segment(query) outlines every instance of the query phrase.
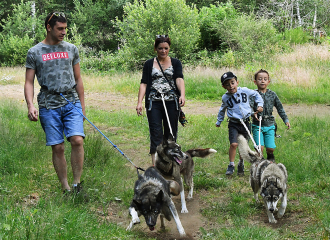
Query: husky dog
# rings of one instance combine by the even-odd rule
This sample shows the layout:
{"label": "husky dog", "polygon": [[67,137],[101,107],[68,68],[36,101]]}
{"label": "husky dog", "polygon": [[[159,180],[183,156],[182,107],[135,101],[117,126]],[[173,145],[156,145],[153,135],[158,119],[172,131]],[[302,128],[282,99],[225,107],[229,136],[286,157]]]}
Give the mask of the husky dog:
{"label": "husky dog", "polygon": [[146,223],[151,231],[153,231],[159,214],[160,214],[161,228],[165,229],[164,221],[164,217],[170,222],[172,215],[175,222],[178,230],[181,237],[186,236],[185,232],[180,220],[174,204],[171,198],[171,194],[175,196],[179,194],[180,188],[178,184],[174,181],[169,181],[165,180],[159,172],[153,167],[149,167],[142,176],[139,173],[138,179],[135,184],[134,191],[134,196],[129,209],[129,212],[132,217],[132,220],[126,230],[131,230],[134,224],[140,223],[139,215],[143,215],[144,216]]}
{"label": "husky dog", "polygon": [[173,180],[180,184],[181,205],[181,213],[188,213],[185,200],[183,181],[182,182],[181,173],[184,177],[184,180],[189,188],[188,199],[191,199],[193,196],[193,180],[194,164],[193,157],[200,157],[204,158],[211,154],[216,152],[216,150],[208,148],[206,149],[192,149],[182,153],[181,147],[171,138],[167,140],[163,140],[161,144],[157,146],[156,151],[155,162],[155,166],[165,178]]}
{"label": "husky dog", "polygon": [[258,153],[250,149],[247,141],[242,135],[238,135],[238,146],[239,152],[241,156],[244,160],[248,160],[251,164],[250,171],[250,184],[253,190],[255,200],[259,202],[258,198],[258,194],[259,190],[264,202],[267,212],[268,218],[270,223],[276,223],[277,221],[274,217],[273,212],[278,209],[276,207],[279,200],[281,199],[281,205],[278,211],[277,217],[281,218],[284,214],[286,209],[287,203],[287,180],[288,176],[287,171],[284,165],[280,163],[276,164],[264,159],[263,157],[260,157]]}

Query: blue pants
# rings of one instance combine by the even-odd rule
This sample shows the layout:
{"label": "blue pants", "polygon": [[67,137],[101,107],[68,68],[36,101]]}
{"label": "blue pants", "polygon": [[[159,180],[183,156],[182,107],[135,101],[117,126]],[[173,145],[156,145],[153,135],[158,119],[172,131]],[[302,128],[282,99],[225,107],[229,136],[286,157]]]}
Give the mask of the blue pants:
{"label": "blue pants", "polygon": [[[276,148],[275,141],[275,125],[271,125],[273,126],[263,126],[261,127],[260,140],[261,143],[260,144],[261,146],[265,146],[267,148],[271,148],[275,149]],[[259,126],[252,124],[252,127],[253,137],[257,145],[259,145]]]}
{"label": "blue pants", "polygon": [[[73,136],[80,136],[85,137],[84,133],[83,124],[83,117],[78,112],[72,105],[69,103],[61,107],[55,109],[39,108],[39,114],[40,120],[42,127],[46,134],[46,145],[49,146],[56,145],[64,142],[63,131],[67,139]],[[82,108],[80,102],[81,101],[76,101],[74,105],[82,113]]]}

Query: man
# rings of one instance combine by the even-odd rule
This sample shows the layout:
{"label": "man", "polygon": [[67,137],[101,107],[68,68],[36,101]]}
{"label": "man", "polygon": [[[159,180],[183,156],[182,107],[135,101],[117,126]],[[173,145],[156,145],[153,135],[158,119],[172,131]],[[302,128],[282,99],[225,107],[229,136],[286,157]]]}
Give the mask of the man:
{"label": "man", "polygon": [[68,183],[67,174],[67,166],[64,154],[64,140],[63,131],[68,141],[71,143],[71,163],[73,174],[73,191],[77,193],[81,190],[80,178],[82,174],[84,155],[83,140],[85,136],[83,128],[83,118],[74,107],[65,100],[60,94],[61,93],[81,111],[85,116],[84,89],[82,79],[80,74],[79,55],[77,47],[67,42],[63,41],[67,28],[67,21],[64,14],[59,12],[53,12],[46,17],[45,24],[47,34],[45,39],[30,49],[27,54],[26,65],[26,71],[24,91],[28,110],[28,117],[30,121],[38,121],[38,111],[33,104],[34,90],[34,82],[35,74],[41,88],[37,97],[39,109],[39,116],[42,127],[46,135],[46,145],[52,147],[52,158],[54,167],[62,187],[63,194],[71,191],[71,187]]}

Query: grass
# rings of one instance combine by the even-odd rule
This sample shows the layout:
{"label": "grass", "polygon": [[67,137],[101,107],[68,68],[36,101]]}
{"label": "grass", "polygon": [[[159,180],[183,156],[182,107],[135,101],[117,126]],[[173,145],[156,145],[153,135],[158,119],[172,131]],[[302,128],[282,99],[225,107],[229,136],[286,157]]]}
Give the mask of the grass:
{"label": "grass", "polygon": [[[83,177],[85,189],[89,196],[88,202],[78,198],[63,198],[58,180],[52,165],[50,148],[45,146],[45,137],[39,122],[30,122],[26,117],[26,107],[22,101],[1,99],[0,104],[0,239],[155,239],[137,227],[129,232],[124,231],[129,220],[128,208],[133,195],[133,187],[137,176],[134,167],[86,121],[85,157]],[[200,202],[200,211],[207,224],[199,229],[198,239],[329,239],[330,235],[330,177],[329,122],[327,117],[298,117],[290,118],[292,129],[286,132],[284,124],[278,124],[278,133],[283,137],[276,139],[277,148],[275,154],[277,161],[286,165],[289,175],[288,206],[283,218],[275,225],[268,224],[263,204],[254,202],[252,191],[248,182],[248,172],[242,177],[227,178],[224,173],[228,163],[228,130],[225,122],[220,128],[214,128],[215,116],[190,115],[188,127],[179,129],[178,141],[184,150],[199,147],[210,147],[216,149],[217,153],[205,159],[195,158],[195,190]],[[251,81],[252,73],[260,68],[269,70],[273,81],[271,86],[285,103],[303,102],[308,104],[329,103],[329,55],[324,54],[325,47],[308,45],[301,48],[297,45],[296,54],[292,53],[282,57],[278,56],[276,61],[262,64],[254,63],[243,68],[232,69],[239,77],[241,86],[254,87]],[[146,118],[138,118],[134,112],[126,110],[116,111],[103,111],[93,107],[87,107],[87,116],[104,134],[136,164],[145,168],[151,163],[148,154],[148,128]],[[220,75],[229,69],[197,69],[192,70],[186,69],[187,98],[205,102],[219,100],[224,90],[219,84]],[[119,93],[135,99],[139,85],[140,73],[109,74],[84,74],[85,90],[92,92],[104,92]],[[22,85],[24,81],[24,68],[0,68],[0,76],[12,76],[0,81],[0,85]],[[65,143],[67,160],[70,156],[70,145]],[[284,76],[292,76],[290,81]],[[68,178],[72,180],[71,170]],[[146,224],[142,218],[141,226]],[[246,162],[246,170],[250,166]]]}
{"label": "grass", "polygon": [[[1,176],[0,191],[0,235],[4,239],[119,239],[152,239],[138,230],[126,232],[125,227],[116,221],[112,222],[110,209],[115,209],[115,214],[122,217],[124,222],[128,222],[127,211],[132,197],[136,172],[118,152],[98,133],[87,127],[87,136],[85,142],[85,161],[83,178],[85,182],[85,188],[89,196],[89,202],[63,198],[59,188],[59,184],[51,163],[50,149],[45,146],[43,132],[38,123],[32,123],[27,120],[25,107],[10,101],[2,101],[0,108],[1,113],[0,134],[1,147],[0,154],[0,172]],[[265,230],[269,239],[284,239],[297,238],[318,239],[328,234],[330,219],[329,208],[330,202],[329,193],[330,151],[328,147],[330,126],[327,119],[297,117],[292,120],[293,129],[287,131],[279,124],[279,133],[283,136],[277,140],[276,158],[287,167],[289,174],[289,200],[287,210],[281,224],[274,227],[266,223],[267,218],[263,205],[255,203],[248,182],[248,176],[242,177],[226,178],[224,174],[228,161],[227,153],[229,145],[225,123],[220,129],[215,129],[213,117],[191,116],[191,123],[179,132],[179,141],[184,149],[199,147],[212,147],[219,152],[206,159],[195,159],[195,191],[200,196],[202,214],[209,222],[213,222],[213,227],[201,229],[201,239],[266,239]],[[139,151],[140,146],[148,146],[147,127],[144,123],[136,124],[138,118],[128,112],[109,112],[92,110],[87,112],[89,119],[97,125],[102,123],[104,133],[123,150]],[[66,143],[66,155],[69,159],[69,145]],[[134,133],[130,139],[131,144],[127,145],[126,139],[130,137],[130,133]],[[111,130],[112,125],[117,127],[115,131]]]}

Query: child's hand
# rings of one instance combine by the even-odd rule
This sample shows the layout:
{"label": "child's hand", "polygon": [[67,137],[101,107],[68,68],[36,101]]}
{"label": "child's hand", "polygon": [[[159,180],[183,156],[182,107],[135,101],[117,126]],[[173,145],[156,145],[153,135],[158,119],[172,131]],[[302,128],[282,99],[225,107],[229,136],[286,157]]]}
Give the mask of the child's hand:
{"label": "child's hand", "polygon": [[257,109],[257,110],[254,114],[255,120],[256,118],[259,122],[260,121],[258,117],[258,113],[264,112],[263,111],[263,107],[259,106]]}
{"label": "child's hand", "polygon": [[291,127],[289,122],[287,122],[286,125],[288,128],[287,127],[288,131]]}

